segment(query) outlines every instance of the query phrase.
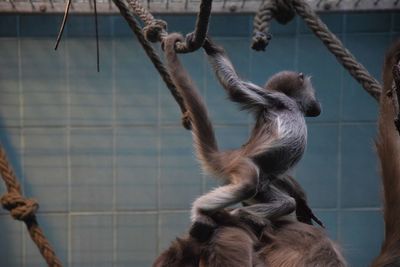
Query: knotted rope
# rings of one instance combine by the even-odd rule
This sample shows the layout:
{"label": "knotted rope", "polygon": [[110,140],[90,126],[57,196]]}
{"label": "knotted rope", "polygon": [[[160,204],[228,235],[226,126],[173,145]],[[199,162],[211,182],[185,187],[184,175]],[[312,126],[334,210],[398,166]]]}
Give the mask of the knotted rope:
{"label": "knotted rope", "polygon": [[261,6],[254,19],[253,24],[254,29],[253,32],[253,36],[252,49],[259,51],[264,51],[269,42],[271,38],[269,31],[270,23],[274,17],[278,22],[282,24],[286,24],[294,18],[295,13],[292,7],[284,0],[276,0],[274,1],[265,1],[263,5]]}
{"label": "knotted rope", "polygon": [[[182,118],[182,124],[186,129],[190,129],[190,121],[187,115],[187,110],[184,104],[183,99],[178,92],[168,72],[157,53],[150,44],[145,38],[139,25],[134,16],[127,6],[123,2],[122,0],[113,0],[114,3],[118,8],[122,16],[124,17],[131,29],[133,31],[146,53],[161,76],[167,87],[173,96],[175,100],[178,104],[183,115]],[[141,12],[143,21],[151,21],[152,17],[150,13],[146,12]]]}
{"label": "knotted rope", "polygon": [[49,267],[60,267],[62,266],[60,261],[55,254],[55,253],[38,224],[35,214],[39,207],[37,202],[32,199],[27,199],[22,196],[20,186],[17,179],[7,158],[4,148],[0,145],[0,174],[6,185],[7,193],[2,196],[0,200],[3,207],[9,211],[14,219],[22,221],[25,223],[32,240],[34,241]]}
{"label": "knotted rope", "polygon": [[280,23],[286,23],[286,20],[290,18],[293,11],[289,10],[295,10],[297,14],[301,16],[305,22],[318,38],[323,42],[330,52],[334,54],[337,59],[348,71],[363,87],[372,97],[378,100],[381,92],[381,85],[355,58],[344,46],[341,42],[328,28],[311,8],[304,0],[267,0],[260,8],[255,17],[254,22],[253,43],[252,48],[258,51],[264,50],[268,43],[268,40],[262,36],[268,36],[266,32],[269,28],[271,20],[274,16]]}
{"label": "knotted rope", "polygon": [[[197,17],[195,28],[194,32],[186,35],[185,42],[178,42],[176,45],[176,51],[179,53],[187,53],[192,52],[199,49],[203,45],[208,29],[209,19],[211,12],[212,4],[212,0],[202,0],[200,6],[200,10]],[[133,14],[134,13],[147,25],[143,28],[143,32],[146,39],[151,42],[162,42],[163,38],[168,35],[167,30],[167,25],[165,21],[154,18],[150,12],[145,8],[141,4],[139,0],[127,0],[128,3],[133,10]]]}

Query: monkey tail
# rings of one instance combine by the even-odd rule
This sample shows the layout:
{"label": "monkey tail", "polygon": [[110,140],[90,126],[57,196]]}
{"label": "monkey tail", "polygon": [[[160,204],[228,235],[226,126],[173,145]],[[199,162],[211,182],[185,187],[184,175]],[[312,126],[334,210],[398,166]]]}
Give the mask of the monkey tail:
{"label": "monkey tail", "polygon": [[221,172],[220,163],[220,155],[213,127],[208,115],[206,107],[196,87],[180,61],[175,51],[175,43],[184,39],[179,33],[172,33],[165,39],[164,44],[166,63],[172,79],[179,92],[183,98],[186,107],[188,111],[192,126],[192,132],[196,154],[201,164],[204,171],[220,176]]}
{"label": "monkey tail", "polygon": [[376,147],[380,162],[382,180],[384,197],[384,203],[385,239],[382,246],[380,255],[375,260],[372,266],[376,267],[381,266],[388,266],[395,263],[400,264],[400,168],[400,137],[395,126],[394,121],[397,115],[393,101],[396,96],[395,92],[391,93],[393,80],[392,69],[400,61],[400,39],[389,50],[386,55],[383,71],[383,90],[380,97],[380,109],[378,123],[379,128],[376,143]]}

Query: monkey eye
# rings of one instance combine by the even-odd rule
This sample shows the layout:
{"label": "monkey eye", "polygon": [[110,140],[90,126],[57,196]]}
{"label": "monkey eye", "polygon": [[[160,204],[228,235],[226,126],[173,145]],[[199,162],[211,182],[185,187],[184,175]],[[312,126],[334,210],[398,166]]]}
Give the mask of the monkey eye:
{"label": "monkey eye", "polygon": [[303,73],[299,73],[298,76],[301,81],[305,80],[304,79],[304,74]]}

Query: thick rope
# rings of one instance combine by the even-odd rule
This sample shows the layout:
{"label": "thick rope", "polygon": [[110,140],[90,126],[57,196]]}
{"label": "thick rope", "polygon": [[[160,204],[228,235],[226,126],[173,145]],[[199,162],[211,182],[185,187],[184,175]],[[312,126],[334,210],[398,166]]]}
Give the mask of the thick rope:
{"label": "thick rope", "polygon": [[295,15],[293,8],[284,1],[286,0],[276,0],[274,1],[265,1],[256,14],[253,23],[254,30],[253,35],[252,49],[259,51],[264,51],[269,42],[271,35],[269,34],[269,30],[272,19],[275,18],[279,22],[283,24],[287,23],[293,19]]}
{"label": "thick rope", "polygon": [[62,267],[60,260],[57,257],[49,242],[40,228],[37,221],[35,214],[39,207],[37,202],[32,199],[27,199],[22,196],[20,186],[9,162],[8,161],[4,148],[0,145],[0,173],[7,187],[7,193],[1,197],[0,201],[3,207],[4,208],[10,211],[11,215],[14,219],[24,221],[32,240],[37,246],[41,254],[49,267]]}
{"label": "thick rope", "polygon": [[[186,35],[185,42],[178,42],[176,45],[176,51],[179,53],[187,53],[192,52],[201,48],[207,35],[208,29],[209,20],[211,12],[212,4],[212,0],[202,0],[200,6],[200,10],[197,17],[195,28],[194,32]],[[132,11],[145,23],[145,27],[143,28],[143,32],[146,39],[151,42],[162,42],[164,38],[168,35],[167,30],[167,25],[165,21],[161,20],[155,19],[148,10],[141,5],[140,0],[127,0],[129,6],[133,9]]]}
{"label": "thick rope", "polygon": [[[167,87],[173,96],[175,100],[178,104],[183,115],[182,120],[182,124],[186,129],[190,129],[190,121],[187,115],[187,111],[182,98],[172,81],[170,76],[167,70],[163,64],[160,58],[156,52],[150,44],[145,38],[140,27],[134,16],[127,7],[122,0],[113,0],[114,3],[118,8],[122,16],[124,17],[131,29],[134,33],[155,67],[161,76]],[[142,16],[147,19],[149,16],[143,11]]]}
{"label": "thick rope", "polygon": [[[380,84],[365,68],[361,63],[357,62],[355,58],[344,46],[341,42],[328,28],[319,18],[315,12],[311,8],[304,0],[271,0],[274,1],[278,1],[274,4],[268,3],[268,1],[261,6],[254,23],[256,25],[253,36],[264,32],[268,29],[272,14],[275,15],[279,14],[269,10],[274,10],[275,6],[280,6],[279,10],[283,13],[280,17],[288,17],[289,12],[287,8],[291,6],[304,20],[317,37],[323,42],[330,52],[334,54],[337,59],[349,72],[363,87],[372,97],[378,100],[382,88]],[[268,44],[263,42],[263,40],[259,38],[256,44],[253,41],[253,45],[260,50]],[[279,22],[282,20],[277,17],[276,18]],[[287,4],[283,4],[284,1]]]}

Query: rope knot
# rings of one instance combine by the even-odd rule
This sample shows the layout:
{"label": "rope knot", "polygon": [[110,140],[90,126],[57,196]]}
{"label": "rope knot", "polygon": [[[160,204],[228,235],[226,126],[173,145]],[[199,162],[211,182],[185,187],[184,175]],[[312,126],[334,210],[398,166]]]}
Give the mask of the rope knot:
{"label": "rope knot", "polygon": [[11,214],[14,219],[22,221],[26,221],[31,218],[35,216],[36,211],[38,210],[39,206],[36,200],[32,199],[27,199],[23,197],[18,193],[14,192],[9,192],[11,193],[7,193],[1,197],[0,201],[4,209],[8,210]]}
{"label": "rope knot", "polygon": [[295,11],[292,5],[291,0],[274,0],[275,4],[273,10],[274,16],[277,21],[281,24],[285,24],[292,20],[293,19],[295,15]]}
{"label": "rope knot", "polygon": [[151,23],[143,28],[143,33],[146,39],[149,41],[154,43],[161,40],[161,36],[166,32],[167,28],[167,24],[165,21],[157,19],[154,19]]}
{"label": "rope knot", "polygon": [[251,48],[257,51],[265,51],[265,49],[272,37],[271,34],[262,32],[256,31],[253,35]]}

